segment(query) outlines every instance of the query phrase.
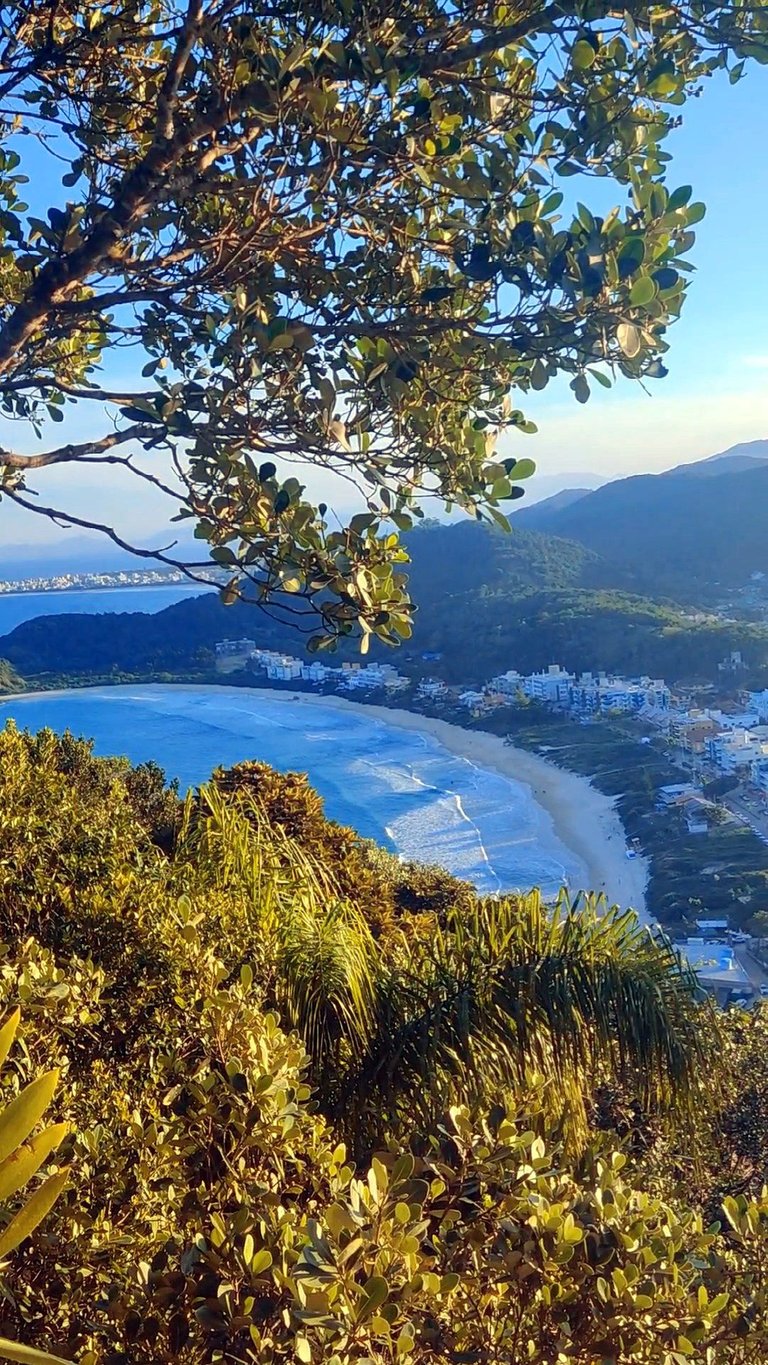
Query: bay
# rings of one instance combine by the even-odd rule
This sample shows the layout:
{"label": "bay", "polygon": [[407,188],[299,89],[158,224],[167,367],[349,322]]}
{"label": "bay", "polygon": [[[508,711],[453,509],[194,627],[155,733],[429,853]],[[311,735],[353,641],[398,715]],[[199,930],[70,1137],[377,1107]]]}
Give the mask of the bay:
{"label": "bay", "polygon": [[143,612],[153,614],[174,603],[201,594],[201,586],[190,584],[171,584],[167,585],[93,589],[8,593],[0,593],[0,638],[24,622],[45,615]]}
{"label": "bay", "polygon": [[556,835],[551,821],[525,785],[449,752],[434,737],[356,712],[342,710],[316,698],[310,706],[285,694],[238,688],[148,685],[99,688],[0,699],[0,724],[12,717],[19,726],[35,731],[45,726],[93,738],[97,754],[125,754],[133,763],[153,759],[186,790],[207,779],[214,768],[255,757],[282,771],[305,771],[325,801],[327,814],[406,858],[442,866],[488,893],[539,886],[550,896],[563,884],[584,885],[584,866]]}

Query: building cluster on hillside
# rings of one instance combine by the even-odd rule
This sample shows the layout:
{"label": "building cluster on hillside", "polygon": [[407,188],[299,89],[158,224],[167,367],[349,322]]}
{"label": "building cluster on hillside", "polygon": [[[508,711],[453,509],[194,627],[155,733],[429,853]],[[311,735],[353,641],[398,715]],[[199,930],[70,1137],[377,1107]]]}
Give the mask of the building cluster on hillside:
{"label": "building cluster on hillside", "polygon": [[307,661],[276,651],[256,648],[252,641],[223,641],[216,645],[217,655],[246,654],[252,667],[265,675],[268,680],[279,682],[307,682],[317,685],[330,685],[340,692],[348,692],[383,689],[389,692],[401,691],[409,686],[409,679],[397,671],[390,663],[372,663],[365,665],[355,662],[345,662],[339,667],[332,667],[317,660]]}
{"label": "building cluster on hillside", "polygon": [[558,664],[552,664],[542,671],[524,675],[513,669],[491,679],[481,691],[470,690],[460,694],[459,702],[470,710],[485,710],[519,701],[535,701],[568,714],[585,717],[613,712],[636,713],[665,712],[671,704],[671,692],[664,680],[641,677],[631,679],[602,672],[587,672],[577,675],[566,670]]}

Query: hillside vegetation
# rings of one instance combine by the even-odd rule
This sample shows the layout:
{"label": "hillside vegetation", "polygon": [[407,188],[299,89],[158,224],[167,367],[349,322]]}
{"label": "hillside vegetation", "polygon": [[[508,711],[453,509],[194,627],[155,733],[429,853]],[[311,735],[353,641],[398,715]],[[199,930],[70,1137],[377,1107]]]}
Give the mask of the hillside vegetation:
{"label": "hillside vegetation", "polygon": [[[668,599],[659,601],[611,587],[616,574],[596,551],[571,540],[514,528],[511,536],[470,521],[452,525],[428,525],[408,537],[413,593],[421,603],[412,638],[396,656],[374,644],[371,655],[408,661],[426,650],[444,655],[432,668],[451,682],[479,682],[512,666],[528,672],[556,659],[573,669],[593,668],[666,677],[670,682],[717,679],[719,663],[730,650],[741,649],[755,670],[768,663],[768,629],[752,623],[699,619]],[[154,615],[140,613],[41,617],[24,623],[0,641],[0,650],[24,676],[48,674],[80,677],[211,670],[214,643],[225,636],[250,636],[262,647],[303,654],[306,636],[296,630],[296,616],[286,624],[243,603],[225,608],[214,593],[179,602]],[[342,646],[337,657],[358,657],[355,644]]]}
{"label": "hillside vegetation", "polygon": [[19,690],[23,685],[23,681],[8,660],[0,657],[0,694],[13,692]]}
{"label": "hillside vegetation", "polygon": [[514,518],[515,523],[600,550],[604,574],[609,575],[613,585],[656,596],[667,595],[686,602],[700,603],[716,599],[725,589],[744,585],[754,572],[768,573],[768,541],[765,535],[765,508],[768,501],[768,465],[753,458],[721,457],[659,475],[644,475],[612,482],[563,507],[529,507]]}
{"label": "hillside vegetation", "polygon": [[57,1152],[42,1161],[41,1179],[68,1170],[68,1185],[51,1212],[4,1268],[3,1334],[83,1365],[208,1365],[214,1361],[452,1365],[459,1361],[536,1361],[546,1365],[759,1365],[768,1349],[764,1264],[768,1245],[768,1202],[759,1192],[768,1168],[768,1020],[714,1019],[670,954],[625,915],[597,916],[591,903],[550,914],[534,895],[485,902],[442,873],[407,868],[325,819],[318,799],[299,777],[281,778],[256,763],[221,773],[183,806],[156,769],[96,758],[70,736],[24,736],[10,726],[0,737],[0,924],[6,946],[0,968],[0,1004],[22,1009],[21,1035],[3,1075],[6,1102],[34,1077],[59,1067],[61,1080],[46,1118],[69,1126]]}

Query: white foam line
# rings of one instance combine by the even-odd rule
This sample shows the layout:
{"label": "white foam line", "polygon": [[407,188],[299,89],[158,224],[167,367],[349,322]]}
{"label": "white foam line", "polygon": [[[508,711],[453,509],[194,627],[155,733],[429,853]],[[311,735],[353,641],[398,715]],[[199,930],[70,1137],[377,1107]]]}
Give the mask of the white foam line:
{"label": "white foam line", "polygon": [[[467,813],[464,808],[459,794],[436,786],[421,779],[415,772],[410,764],[401,764],[402,768],[408,775],[413,783],[425,790],[434,792],[438,797],[449,798],[454,802],[460,817],[469,824],[475,833],[481,857],[485,862],[489,873],[495,881],[498,893],[502,891],[502,883],[491,861],[483,841],[480,829]],[[363,758],[362,763],[374,769],[384,765]]]}

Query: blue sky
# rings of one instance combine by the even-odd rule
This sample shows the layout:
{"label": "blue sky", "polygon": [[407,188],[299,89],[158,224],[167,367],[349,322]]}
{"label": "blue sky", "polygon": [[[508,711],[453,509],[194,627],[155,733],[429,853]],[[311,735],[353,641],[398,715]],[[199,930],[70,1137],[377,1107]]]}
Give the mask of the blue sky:
{"label": "blue sky", "polygon": [[674,156],[669,172],[669,185],[693,184],[695,199],[707,203],[707,216],[697,228],[697,243],[690,257],[697,269],[681,319],[669,332],[668,378],[650,385],[650,398],[636,385],[621,382],[610,394],[599,389],[586,407],[575,405],[565,385],[532,395],[524,405],[539,427],[539,434],[520,442],[544,475],[590,470],[605,477],[659,470],[727,448],[737,442],[768,437],[768,271],[765,260],[768,190],[765,133],[768,110],[768,68],[755,67],[733,88],[724,75],[708,81],[701,96],[685,105],[682,127],[669,137],[667,148]]}
{"label": "blue sky", "polygon": [[[724,75],[707,82],[700,98],[687,102],[681,127],[666,144],[673,157],[668,179],[671,187],[691,183],[695,198],[707,203],[707,216],[697,229],[697,242],[691,257],[697,267],[682,319],[669,333],[668,378],[650,385],[650,396],[626,380],[610,392],[598,389],[586,406],[576,404],[564,381],[527,397],[522,406],[540,427],[536,437],[507,437],[505,453],[532,457],[542,477],[561,476],[565,484],[585,471],[606,478],[657,471],[719,451],[741,441],[768,437],[768,274],[765,245],[768,216],[768,179],[764,143],[768,102],[768,68],[755,67],[733,88]],[[113,470],[78,474],[77,495],[72,471],[59,469],[35,478],[42,500],[60,501],[100,517],[117,520],[129,535],[158,528],[167,518],[167,503],[154,501]],[[0,546],[60,535],[43,520],[7,507],[0,507]],[[586,186],[582,198],[601,208],[608,186],[595,182]],[[321,478],[311,481],[312,492],[333,504],[335,490]],[[81,417],[55,432],[64,438],[84,434]]]}

